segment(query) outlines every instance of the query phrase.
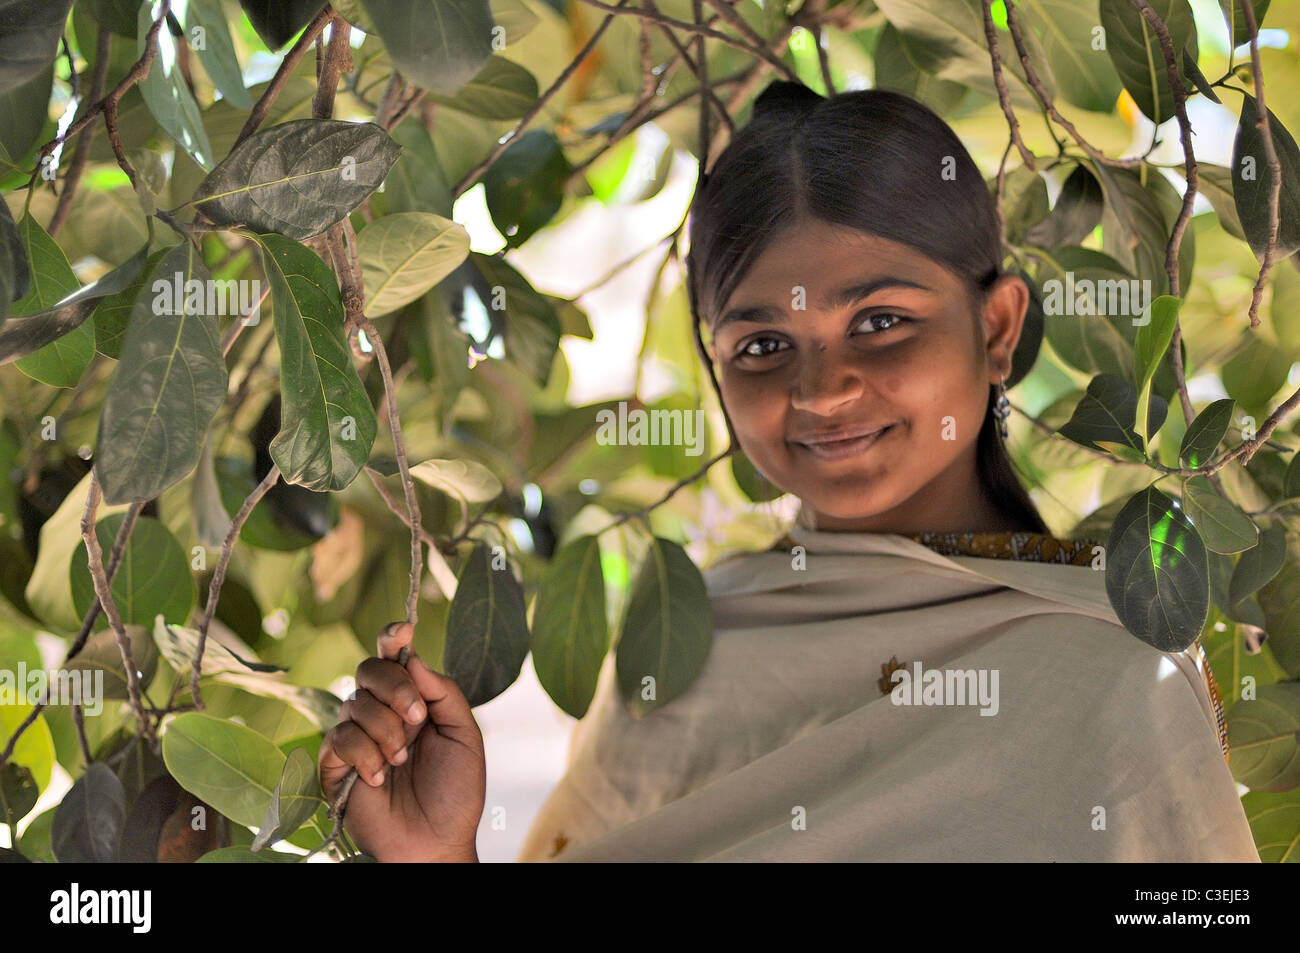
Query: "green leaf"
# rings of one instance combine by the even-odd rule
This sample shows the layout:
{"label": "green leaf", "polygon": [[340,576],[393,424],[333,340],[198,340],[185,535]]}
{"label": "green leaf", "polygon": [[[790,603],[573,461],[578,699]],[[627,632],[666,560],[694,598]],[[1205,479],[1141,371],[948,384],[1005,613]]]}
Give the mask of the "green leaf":
{"label": "green leaf", "polygon": [[[173,669],[187,673],[191,670],[193,657],[197,650],[198,634],[196,630],[168,623],[161,617],[156,617],[153,623],[152,633],[154,641],[162,657]],[[228,673],[244,675],[250,672],[271,672],[286,671],[281,667],[244,659],[209,635],[205,643],[205,649],[200,674],[205,677]]]}
{"label": "green leaf", "polygon": [[[157,51],[147,75],[139,84],[142,97],[161,128],[184,149],[201,168],[210,169],[216,158],[206,133],[198,105],[180,68],[176,40],[164,26],[156,35]],[[137,24],[137,55],[143,55],[146,45],[146,34],[162,10],[161,0],[153,0],[140,5]]]}
{"label": "green leaf", "polygon": [[76,780],[55,811],[51,832],[51,847],[59,863],[109,863],[117,860],[119,838],[125,821],[125,793],[121,782],[104,762],[92,762],[81,777]]}
{"label": "green leaf", "polygon": [[1208,477],[1196,476],[1184,481],[1183,500],[1186,512],[1208,549],[1221,554],[1238,553],[1256,546],[1260,530],[1247,515],[1217,492]]}
{"label": "green leaf", "polygon": [[[1145,116],[1158,125],[1175,116],[1174,99],[1160,42],[1140,11],[1128,0],[1100,0],[1099,10],[1101,24],[1105,30],[1107,49],[1123,84]],[[1195,28],[1191,7],[1186,0],[1150,0],[1152,8],[1166,24],[1175,52],[1187,48]]]}
{"label": "green leaf", "polygon": [[[80,288],[80,284],[60,248],[39,223],[29,214],[24,216],[18,226],[24,251],[30,264],[30,286],[25,296],[14,304],[10,313],[15,317],[38,315]],[[17,362],[17,367],[30,377],[52,386],[71,387],[75,385],[93,356],[93,329],[81,324],[62,337],[58,337]],[[4,324],[5,331],[13,327],[12,318]]]}
{"label": "green leaf", "polygon": [[13,302],[28,294],[31,277],[29,261],[20,233],[5,202],[0,201],[0,314],[9,315]]}
{"label": "green leaf", "polygon": [[218,0],[188,0],[186,27],[187,37],[194,37],[196,27],[203,29],[204,45],[196,50],[205,70],[225,100],[238,109],[251,109],[254,103],[244,84],[241,70],[223,11]]}
{"label": "green leaf", "polygon": [[429,459],[409,468],[411,476],[449,495],[461,502],[462,508],[471,503],[487,503],[496,499],[504,491],[501,482],[488,468],[472,460],[456,459]]}
{"label": "green leaf", "polygon": [[[49,786],[55,761],[55,751],[51,733],[43,714],[38,716],[17,741],[9,763],[22,765],[28,768],[41,791]],[[0,749],[7,745],[19,725],[27,718],[33,706],[25,702],[25,689],[17,701],[0,704]],[[7,692],[7,687],[0,690]]]}
{"label": "green leaf", "polygon": [[1300,787],[1283,792],[1268,793],[1252,791],[1244,795],[1241,800],[1261,862],[1266,863],[1291,863],[1300,862]]}
{"label": "green leaf", "polygon": [[1292,556],[1276,576],[1258,590],[1257,596],[1264,622],[1260,627],[1277,636],[1265,648],[1270,646],[1277,662],[1291,678],[1300,678],[1300,638],[1295,637],[1300,631],[1300,561]]}
{"label": "green leaf", "polygon": [[[1269,236],[1269,203],[1273,176],[1268,162],[1264,137],[1256,124],[1259,118],[1257,101],[1251,96],[1243,93],[1243,105],[1233,149],[1232,166],[1232,181],[1234,202],[1246,239],[1258,258],[1263,259]],[[1270,132],[1280,164],[1282,182],[1279,205],[1279,229],[1277,241],[1277,260],[1285,258],[1300,248],[1300,148],[1279,118],[1269,109]]]}
{"label": "green leaf", "polygon": [[1232,399],[1221,399],[1213,402],[1200,412],[1188,426],[1180,447],[1179,458],[1183,466],[1195,468],[1205,465],[1211,458],[1226,433],[1231,422],[1235,404]]}
{"label": "green leaf", "polygon": [[1135,463],[1144,463],[1148,461],[1145,454],[1126,444],[1107,441],[1096,441],[1097,446],[1124,461]]}
{"label": "green leaf", "polygon": [[255,828],[263,823],[271,797],[283,771],[286,757],[271,741],[243,726],[196,712],[188,712],[177,716],[165,725],[162,737],[163,756],[169,772],[185,789],[236,823]]}
{"label": "green leaf", "polygon": [[276,51],[283,47],[314,19],[316,15],[325,5],[325,0],[240,0],[240,4],[257,34],[271,51]]}
{"label": "green leaf", "polygon": [[537,80],[527,68],[494,53],[483,64],[476,74],[452,96],[430,93],[428,98],[435,102],[485,119],[505,120],[522,118],[535,103],[539,94]]}
{"label": "green leaf", "polygon": [[[879,0],[876,4],[891,24],[900,31],[908,57],[918,68],[940,79],[975,88],[990,96],[996,96],[981,8],[979,0]],[[1040,105],[1024,79],[1023,69],[1006,34],[1001,39],[1002,58],[1008,92],[1014,106],[1036,110]],[[1036,34],[1021,24],[1027,50],[1048,95],[1054,97],[1056,90],[1052,67]]]}
{"label": "green leaf", "polygon": [[1265,528],[1259,531],[1258,545],[1244,551],[1238,561],[1229,585],[1229,598],[1232,603],[1239,603],[1259,590],[1277,575],[1282,568],[1286,555],[1286,532],[1284,527],[1279,525]]}
{"label": "green leaf", "polygon": [[1148,438],[1147,425],[1151,382],[1170,345],[1176,325],[1181,299],[1163,295],[1154,300],[1150,305],[1146,324],[1140,326],[1134,346],[1135,376],[1138,383],[1138,400],[1135,413],[1136,433],[1145,442]]}
{"label": "green leaf", "polygon": [[271,286],[275,330],[281,354],[281,428],[268,449],[273,460],[279,467],[286,482],[318,491],[341,490],[351,484],[369,456],[377,430],[377,418],[353,365],[343,330],[344,314],[337,282],[329,267],[310,249],[277,234],[266,234],[257,238],[262,247],[264,269]]}
{"label": "green leaf", "polygon": [[471,260],[490,287],[491,293],[485,303],[495,316],[498,304],[503,304],[506,354],[516,363],[540,386],[546,387],[562,333],[559,317],[554,307],[546,297],[538,293],[527,279],[503,258],[475,253]]}
{"label": "green leaf", "polygon": [[1256,699],[1236,702],[1226,714],[1232,754],[1230,765],[1234,778],[1254,791],[1279,792],[1296,788],[1300,783],[1300,682],[1282,682],[1258,687]]}
{"label": "green leaf", "polygon": [[256,232],[276,232],[299,241],[320,234],[358,206],[380,185],[397,158],[400,147],[376,124],[320,119],[298,119],[261,130],[234,148],[200,184],[191,203],[217,224],[230,226],[241,224]]}
{"label": "green leaf", "polygon": [[47,123],[54,68],[47,67],[19,86],[0,95],[0,166],[18,166],[29,152],[35,148]]}
{"label": "green leaf", "polygon": [[33,353],[75,330],[95,311],[102,299],[119,293],[132,286],[142,287],[147,248],[142,249],[124,263],[93,282],[81,287],[43,311],[28,317],[11,317],[0,324],[0,366]]}
{"label": "green leaf", "polygon": [[[1241,0],[1219,0],[1219,4],[1224,13],[1229,29],[1229,47],[1233,48],[1249,42],[1249,34],[1242,7]],[[1257,28],[1262,29],[1263,21],[1271,0],[1253,0],[1252,7],[1255,17]]]}
{"label": "green leaf", "polygon": [[470,238],[464,227],[453,221],[428,212],[401,212],[379,218],[361,230],[358,237],[359,253],[366,299],[366,313],[373,318],[388,314],[420,297],[458,267],[469,254]]}
{"label": "green leaf", "polygon": [[275,787],[264,819],[250,849],[257,852],[294,832],[311,818],[323,798],[318,778],[316,762],[304,748],[295,748],[288,755],[280,778]]}
{"label": "green leaf", "polygon": [[[1145,442],[1134,431],[1137,409],[1137,394],[1132,384],[1121,378],[1107,374],[1099,374],[1090,381],[1085,396],[1079,403],[1069,421],[1058,432],[1063,436],[1084,446],[1098,445],[1103,442],[1124,444],[1141,453],[1145,451]],[[1167,401],[1154,394],[1150,396],[1147,429],[1150,434],[1158,432],[1168,412]]]}
{"label": "green leaf", "polygon": [[[1015,5],[1021,12],[1021,17],[1041,38],[1046,61],[1052,64],[1059,95],[1072,105],[1091,111],[1108,113],[1113,110],[1122,87],[1113,65],[1105,50],[1093,49],[1093,31],[1099,20],[1096,0],[1023,0]],[[1000,38],[1004,59],[1014,59],[1015,47],[1005,35]]]}
{"label": "green leaf", "polygon": [[[1236,209],[1233,182],[1233,173],[1231,169],[1207,163],[1202,163],[1198,161],[1198,191],[1205,196],[1212,206],[1223,229],[1231,235],[1244,241],[1246,236]],[[1180,167],[1178,171],[1185,176],[1185,167]]]}
{"label": "green leaf", "polygon": [[1106,589],[1110,601],[1124,627],[1135,636],[1163,652],[1183,651],[1200,633],[1208,611],[1209,583],[1206,548],[1177,500],[1170,498],[1153,486],[1134,495],[1117,515],[1107,543]]}
{"label": "green leaf", "polygon": [[120,360],[121,352],[130,323],[131,315],[139,298],[145,293],[145,289],[160,262],[170,249],[164,248],[150,254],[136,275],[126,287],[99,300],[94,310],[94,329],[96,349],[106,356]]}
{"label": "green leaf", "polygon": [[[341,702],[338,697],[325,690],[294,685],[266,674],[243,673],[235,671],[222,671],[211,677],[215,683],[236,687],[248,693],[282,702],[309,719],[316,728],[322,732],[327,731],[337,723]],[[269,667],[259,663],[258,667],[264,669]],[[210,639],[206,648],[214,644]]]}
{"label": "green leaf", "polygon": [[518,247],[553,220],[563,204],[565,184],[573,170],[557,138],[550,131],[530,130],[519,137],[497,158],[483,175],[485,199],[494,224],[506,239],[508,248]]}
{"label": "green leaf", "polygon": [[1033,246],[1051,249],[1076,245],[1089,236],[1101,221],[1104,207],[1104,198],[1100,183],[1087,167],[1081,164],[1076,166],[1063,183],[1055,204],[1048,216],[1029,230],[1025,241]]}
{"label": "green leaf", "polygon": [[533,614],[532,649],[534,664],[540,682],[552,699],[570,716],[580,719],[586,714],[594,695],[601,666],[609,647],[610,636],[606,618],[604,577],[602,572],[600,548],[596,536],[584,536],[561,547],[555,555],[540,586]]}
{"label": "green leaf", "polygon": [[[109,589],[125,623],[151,627],[155,616],[160,614],[179,623],[188,618],[196,599],[195,586],[186,552],[165,525],[155,518],[139,516],[123,553],[122,561]],[[85,544],[83,540],[73,553],[68,572],[74,607],[78,615],[84,616],[96,597],[89,571]],[[119,513],[103,517],[96,523],[96,534],[106,562],[125,515]],[[108,623],[101,615],[101,623]]]}
{"label": "green leaf", "polygon": [[617,676],[623,700],[634,717],[642,717],[686,691],[706,661],[713,637],[712,611],[702,574],[684,550],[673,541],[655,536],[647,550],[625,610],[616,653]]}
{"label": "green leaf", "polygon": [[1133,375],[1133,350],[1124,333],[1106,316],[1095,314],[1098,309],[1109,311],[1112,300],[1120,312],[1128,310],[1132,279],[1113,258],[1095,250],[1071,246],[1052,250],[1051,259],[1038,271],[1044,290],[1045,336],[1055,352],[1070,365],[1089,374],[1106,374],[1128,379]]}
{"label": "green leaf", "polygon": [[395,66],[407,80],[436,94],[452,95],[475,75],[491,55],[494,23],[488,0],[362,0],[362,6],[388,50]]}
{"label": "green leaf", "polygon": [[1090,166],[1101,181],[1106,200],[1102,221],[1103,251],[1115,258],[1124,269],[1139,280],[1150,281],[1154,294],[1164,294],[1169,290],[1165,261],[1166,248],[1169,234],[1164,215],[1155,195],[1145,187],[1139,175],[1132,170],[1096,164]]}
{"label": "green leaf", "polygon": [[778,499],[784,495],[784,491],[764,479],[743,451],[738,450],[731,458],[733,476],[743,493],[753,502],[760,503]]}
{"label": "green leaf", "polygon": [[1232,398],[1245,409],[1262,409],[1286,382],[1291,362],[1283,351],[1267,339],[1255,334],[1250,334],[1242,348],[1223,365],[1220,374],[1225,389]]}
{"label": "green leaf", "polygon": [[918,68],[908,56],[902,36],[894,24],[886,22],[877,40],[873,56],[876,88],[900,92],[921,102],[940,115],[951,112],[966,93],[966,87],[958,83],[938,79]]}
{"label": "green leaf", "polygon": [[517,678],[529,648],[529,636],[522,591],[502,550],[479,541],[475,546],[458,578],[457,590],[448,614],[444,655],[444,672],[461,687],[472,707],[483,704],[505,691]]}
{"label": "green leaf", "polygon": [[72,5],[72,0],[0,0],[0,94],[6,93],[26,82],[46,68],[57,55],[59,40]]}
{"label": "green leaf", "polygon": [[386,199],[389,214],[404,212],[431,212],[447,220],[452,217],[453,200],[451,192],[428,130],[412,117],[398,124],[392,135],[401,148],[401,154],[386,180],[383,194]]}
{"label": "green leaf", "polygon": [[0,771],[0,823],[8,825],[12,844],[18,823],[34,808],[39,796],[39,791],[30,770],[23,765],[8,761]]}
{"label": "green leaf", "polygon": [[[86,698],[91,679],[98,673],[102,673],[102,698],[123,700],[129,697],[127,677],[116,638],[111,628],[104,628],[89,637],[83,650],[63,667],[68,671],[81,671],[82,698]],[[155,675],[157,668],[158,652],[147,627],[131,623],[125,628],[142,687],[147,688]]]}
{"label": "green leaf", "polygon": [[[207,269],[191,244],[185,242],[168,251],[150,278],[154,295],[142,294],[135,305],[120,362],[110,382],[100,418],[94,470],[103,490],[104,500],[111,504],[152,499],[190,473],[198,462],[210,422],[226,396],[227,373],[218,337],[215,317],[206,313],[207,302],[196,301],[203,295],[189,293],[191,280],[201,282],[211,296]],[[185,301],[175,291],[185,288]]]}
{"label": "green leaf", "polygon": [[198,858],[197,863],[300,863],[300,857],[292,854],[270,850],[253,853],[249,848],[239,847],[224,847],[207,853]]}

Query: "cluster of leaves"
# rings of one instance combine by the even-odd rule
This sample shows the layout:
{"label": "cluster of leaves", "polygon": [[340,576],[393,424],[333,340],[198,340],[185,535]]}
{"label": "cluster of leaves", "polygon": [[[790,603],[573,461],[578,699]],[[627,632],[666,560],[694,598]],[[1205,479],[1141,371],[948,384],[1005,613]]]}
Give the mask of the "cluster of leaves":
{"label": "cluster of leaves", "polygon": [[[0,657],[38,668],[37,632],[65,640],[67,670],[103,673],[105,711],[0,704],[0,744],[26,725],[0,771],[0,817],[15,833],[60,764],[75,780],[63,803],[26,822],[14,855],[34,859],[295,860],[266,846],[279,839],[311,852],[330,840],[313,757],[338,712],[337,687],[414,594],[417,651],[483,705],[513,684],[530,652],[541,683],[560,709],[582,718],[611,654],[625,704],[638,716],[682,694],[707,658],[713,626],[697,561],[769,544],[777,519],[725,517],[773,495],[741,455],[706,474],[676,447],[596,445],[597,416],[617,401],[572,407],[563,337],[593,336],[577,302],[541,292],[504,256],[592,200],[614,207],[654,197],[676,149],[700,154],[696,74],[664,31],[569,0],[443,0],[344,2],[65,0],[40,6],[1,2],[0,78],[0,385],[4,390],[0,479]],[[992,3],[1009,106],[1027,117],[1049,100],[1089,116],[1096,155],[1045,129],[1036,167],[1018,166],[991,180],[1005,220],[1008,261],[1041,290],[1052,280],[1150,281],[1150,318],[1047,315],[1037,293],[1020,355],[1025,393],[1045,409],[1012,453],[1042,492],[1050,522],[1105,543],[1107,582],[1117,613],[1132,633],[1168,650],[1202,639],[1227,694],[1236,773],[1265,859],[1293,857],[1300,830],[1300,644],[1296,434],[1278,429],[1247,461],[1218,465],[1232,435],[1262,424],[1300,351],[1294,323],[1300,156],[1289,134],[1300,114],[1268,98],[1283,179],[1269,327],[1242,328],[1254,274],[1271,241],[1270,176],[1254,97],[1203,47],[1186,0],[1150,0],[1173,40],[1186,90],[1243,97],[1232,168],[1197,164],[1213,212],[1195,215],[1181,240],[1177,288],[1165,267],[1182,200],[1154,156],[1114,164],[1139,114],[1159,125],[1178,113],[1159,40],[1131,0]],[[703,48],[709,76],[751,91],[774,59],[813,88],[847,88],[865,77],[923,100],[976,142],[1006,138],[980,0],[831,0],[813,37],[800,3],[742,0]],[[695,354],[674,232],[650,293],[640,367],[670,370],[671,388],[650,409],[716,408]],[[113,101],[111,132],[52,150],[60,107],[87,109],[87,89],[115,90],[152,48],[148,71]],[[357,31],[330,116],[318,114],[328,55],[291,57],[334,10]],[[477,183],[506,249],[474,253],[452,203]],[[178,294],[192,278],[206,287],[253,287],[266,323]],[[1219,374],[1227,396],[1183,420],[1181,368]],[[401,538],[411,491],[430,572],[414,580]],[[112,580],[96,580],[79,522],[102,490],[93,531],[106,564],[121,549]],[[1296,69],[1295,51],[1261,51],[1280,89]],[[628,135],[660,104],[681,103],[652,116],[667,141]],[[660,15],[691,23],[692,0],[658,0]],[[1221,0],[1236,42],[1249,36],[1237,0]],[[107,582],[122,630],[98,612],[97,581]],[[288,51],[275,78],[246,85],[275,51]],[[1035,78],[1010,51],[1016,22]],[[564,72],[586,37],[597,39],[577,71]],[[1255,18],[1299,29],[1257,0]],[[372,368],[382,352],[394,368],[392,388]],[[203,711],[188,688],[196,655]],[[403,424],[396,434],[382,407],[391,398]]]}

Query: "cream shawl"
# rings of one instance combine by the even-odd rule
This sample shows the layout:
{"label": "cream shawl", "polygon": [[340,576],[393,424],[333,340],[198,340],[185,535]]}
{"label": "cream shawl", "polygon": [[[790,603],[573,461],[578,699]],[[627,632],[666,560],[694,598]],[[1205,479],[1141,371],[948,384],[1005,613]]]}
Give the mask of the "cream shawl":
{"label": "cream shawl", "polygon": [[[785,549],[732,557],[705,572],[715,623],[714,641],[704,668],[686,692],[640,720],[630,717],[619,697],[611,652],[591,708],[574,730],[566,773],[544,804],[521,849],[519,861],[1259,861],[1217,734],[1214,712],[1196,652],[1161,653],[1123,630],[1106,597],[1103,572],[1082,566],[942,555],[903,535],[795,530],[788,537],[807,551],[804,570]],[[997,714],[982,715],[980,705],[897,705],[884,667],[997,671]]]}

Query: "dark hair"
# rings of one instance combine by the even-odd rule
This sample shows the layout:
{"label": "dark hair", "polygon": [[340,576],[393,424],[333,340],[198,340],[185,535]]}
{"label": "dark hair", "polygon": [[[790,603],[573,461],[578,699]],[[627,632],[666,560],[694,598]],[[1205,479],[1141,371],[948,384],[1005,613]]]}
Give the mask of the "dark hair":
{"label": "dark hair", "polygon": [[[721,394],[700,334],[701,316],[720,308],[767,245],[783,229],[807,217],[852,228],[907,245],[944,265],[967,282],[972,298],[978,300],[1001,274],[1001,236],[994,201],[977,166],[951,128],[931,110],[905,95],[881,90],[858,90],[825,97],[800,84],[775,79],[755,101],[751,121],[738,132],[702,179],[690,212],[687,287],[697,344],[721,403]],[[1013,469],[1000,438],[992,409],[996,388],[990,384],[989,404],[977,442],[977,466],[990,502],[1029,531],[1049,532]]]}

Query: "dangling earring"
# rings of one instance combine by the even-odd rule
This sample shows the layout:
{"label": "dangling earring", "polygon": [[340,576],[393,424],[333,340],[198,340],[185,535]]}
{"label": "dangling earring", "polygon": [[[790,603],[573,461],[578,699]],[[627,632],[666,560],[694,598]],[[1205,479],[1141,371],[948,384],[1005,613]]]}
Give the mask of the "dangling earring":
{"label": "dangling earring", "polygon": [[1008,430],[1006,422],[1010,415],[1010,407],[1005,388],[1005,375],[1003,374],[997,388],[997,396],[993,412],[998,421],[998,425],[1001,438],[1004,442],[1008,440]]}

